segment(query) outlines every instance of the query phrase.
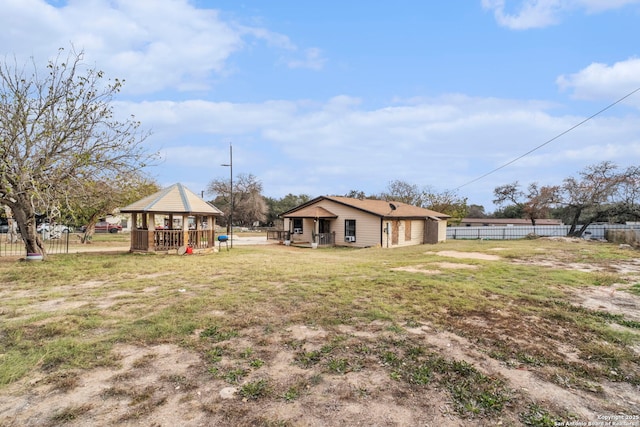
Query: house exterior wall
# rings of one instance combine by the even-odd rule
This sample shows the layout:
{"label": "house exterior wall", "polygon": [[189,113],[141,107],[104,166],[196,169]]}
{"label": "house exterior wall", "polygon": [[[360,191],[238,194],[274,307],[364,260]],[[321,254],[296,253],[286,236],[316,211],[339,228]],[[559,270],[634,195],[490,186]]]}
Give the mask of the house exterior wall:
{"label": "house exterior wall", "polygon": [[[331,232],[335,232],[335,242],[336,246],[363,247],[375,246],[380,244],[380,218],[374,215],[328,200],[322,200],[316,204],[337,215],[338,219],[331,219]],[[345,220],[356,220],[356,243],[345,242]]]}
{"label": "house exterior wall", "polygon": [[[397,220],[385,219],[382,223],[382,246],[386,248],[389,247],[399,247],[423,244],[424,228],[424,220],[419,220],[403,219]],[[393,244],[393,222],[398,220],[398,229],[397,244]],[[390,233],[386,233],[388,229]]]}
{"label": "house exterior wall", "polygon": [[[328,200],[321,200],[314,206],[320,206],[337,215],[337,219],[330,219],[330,232],[335,232],[335,246],[362,247],[375,246],[380,244],[380,218],[374,215]],[[311,242],[311,235],[314,225],[313,219],[309,218],[303,218],[303,234],[292,234],[292,242]],[[345,220],[356,220],[356,242],[345,242]],[[293,230],[293,218],[284,218],[284,230]]]}
{"label": "house exterior wall", "polygon": [[438,221],[438,243],[446,241],[447,233],[447,221],[445,220],[442,220]]}

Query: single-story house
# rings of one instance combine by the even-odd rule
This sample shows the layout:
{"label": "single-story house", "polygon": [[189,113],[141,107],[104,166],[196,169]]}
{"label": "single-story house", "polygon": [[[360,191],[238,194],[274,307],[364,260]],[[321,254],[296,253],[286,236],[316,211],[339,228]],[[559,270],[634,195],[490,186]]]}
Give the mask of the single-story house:
{"label": "single-story house", "polygon": [[332,196],[321,196],[281,214],[284,224],[284,236],[294,244],[303,242],[342,246],[361,247],[381,246],[385,248],[443,242],[446,238],[446,228],[448,215],[400,202]]}
{"label": "single-story house", "polygon": [[[531,220],[518,218],[463,218],[457,226],[475,227],[482,226],[531,226]],[[536,225],[543,226],[558,226],[563,224],[561,220],[557,219],[536,219]]]}

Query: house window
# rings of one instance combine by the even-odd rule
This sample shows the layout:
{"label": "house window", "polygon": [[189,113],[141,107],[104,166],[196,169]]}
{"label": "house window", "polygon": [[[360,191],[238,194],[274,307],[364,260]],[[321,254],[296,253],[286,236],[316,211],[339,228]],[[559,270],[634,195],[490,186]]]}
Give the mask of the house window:
{"label": "house window", "polygon": [[294,234],[302,234],[303,232],[303,222],[302,218],[294,218],[293,221],[293,230]]}
{"label": "house window", "polygon": [[351,242],[355,242],[356,234],[356,220],[351,220],[347,219],[346,221],[345,219],[345,241]]}

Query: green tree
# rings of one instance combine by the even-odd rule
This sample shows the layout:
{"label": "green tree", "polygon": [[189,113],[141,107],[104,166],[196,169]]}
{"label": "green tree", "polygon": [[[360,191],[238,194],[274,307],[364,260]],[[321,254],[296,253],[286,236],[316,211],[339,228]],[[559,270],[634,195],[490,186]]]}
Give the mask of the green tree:
{"label": "green tree", "polygon": [[484,206],[475,204],[472,204],[468,206],[468,208],[467,217],[472,218],[483,218],[487,217]]}
{"label": "green tree", "polygon": [[525,218],[530,220],[532,225],[536,226],[536,219],[547,218],[551,207],[559,201],[559,187],[555,186],[540,186],[536,183],[531,183],[527,188],[527,192],[520,190],[519,182],[517,182],[496,187],[494,190],[494,198],[493,202],[498,205],[502,205],[510,201],[522,214],[517,218]]}
{"label": "green tree", "polygon": [[467,198],[459,196],[455,191],[450,191],[450,190],[439,192],[428,188],[422,192],[423,207],[451,216],[451,222],[455,224],[459,224],[461,220],[467,216],[469,208],[467,204]]}
{"label": "green tree", "polygon": [[524,214],[522,208],[516,205],[507,205],[495,210],[491,217],[498,218],[523,218]]}
{"label": "green tree", "polygon": [[309,195],[304,194],[296,195],[290,193],[279,199],[273,198],[266,198],[267,206],[268,206],[267,223],[270,226],[274,226],[279,219],[279,215],[298,206],[307,202],[311,199]]}
{"label": "green tree", "polygon": [[124,83],[119,80],[106,80],[103,72],[82,64],[82,53],[71,52],[65,55],[62,48],[56,58],[48,62],[43,71],[33,59],[28,65],[18,67],[17,60],[0,63],[0,203],[9,206],[18,224],[27,252],[44,254],[45,250],[36,230],[36,213],[49,215],[71,207],[68,203],[72,195],[87,182],[117,182],[119,177],[144,167],[150,158],[141,145],[149,133],[140,131],[140,123],[131,118],[123,120],[115,118],[112,101]]}
{"label": "green tree", "polygon": [[81,239],[82,244],[90,242],[95,230],[95,224],[102,218],[110,214],[114,214],[118,207],[125,206],[160,190],[157,183],[133,171],[129,176],[119,178],[118,182],[111,183],[88,181],[71,196],[70,201],[71,209],[67,216],[76,225],[87,225]]}

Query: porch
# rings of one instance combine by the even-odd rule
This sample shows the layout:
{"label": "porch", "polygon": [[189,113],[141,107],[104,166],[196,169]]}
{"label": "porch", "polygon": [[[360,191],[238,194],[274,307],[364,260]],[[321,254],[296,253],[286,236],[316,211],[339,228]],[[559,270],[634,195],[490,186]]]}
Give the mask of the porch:
{"label": "porch", "polygon": [[[299,238],[297,233],[293,233],[286,230],[269,230],[267,233],[267,240],[275,240],[281,242],[290,242],[291,245],[301,247],[312,247],[313,239],[313,235],[311,240],[305,239],[301,234]],[[315,243],[319,246],[335,246],[335,232],[315,233]]]}

